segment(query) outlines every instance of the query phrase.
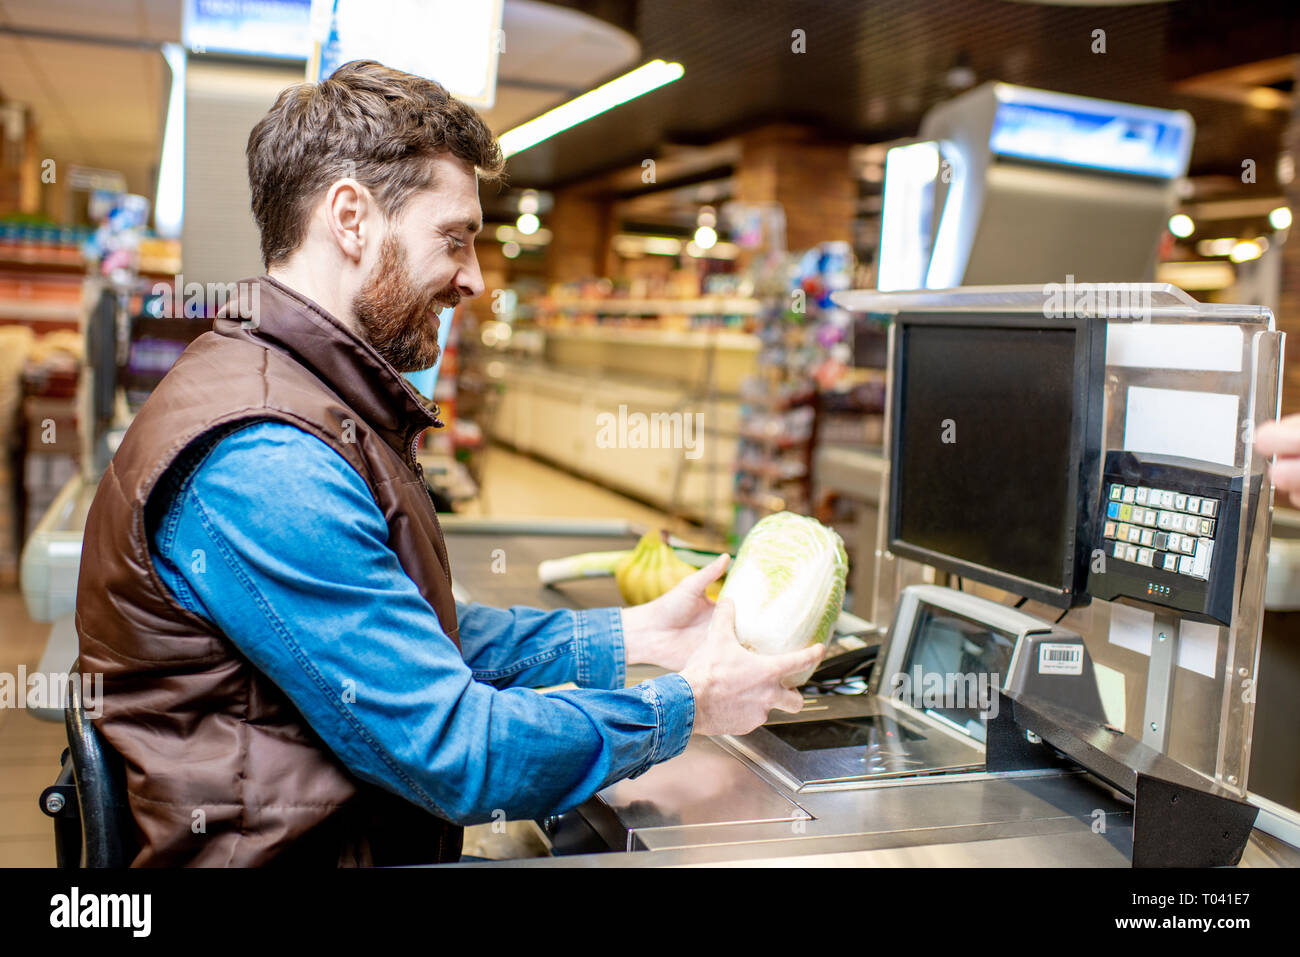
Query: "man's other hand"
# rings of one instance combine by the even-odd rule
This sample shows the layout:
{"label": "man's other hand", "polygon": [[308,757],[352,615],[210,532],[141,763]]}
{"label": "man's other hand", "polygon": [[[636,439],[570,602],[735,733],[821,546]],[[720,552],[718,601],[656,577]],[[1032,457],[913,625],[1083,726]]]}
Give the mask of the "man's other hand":
{"label": "man's other hand", "polygon": [[1254,443],[1255,452],[1266,457],[1277,457],[1270,469],[1271,479],[1277,491],[1287,493],[1293,506],[1300,507],[1300,414],[1294,414],[1278,420],[1261,424],[1255,432]]}

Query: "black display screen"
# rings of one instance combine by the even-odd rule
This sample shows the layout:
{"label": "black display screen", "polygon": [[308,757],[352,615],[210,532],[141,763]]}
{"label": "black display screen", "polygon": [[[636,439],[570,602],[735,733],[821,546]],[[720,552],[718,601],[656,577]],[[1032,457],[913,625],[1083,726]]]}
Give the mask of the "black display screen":
{"label": "black display screen", "polygon": [[894,540],[1069,593],[1073,584],[1066,571],[1071,527],[1079,515],[1071,484],[1074,404],[1076,329],[918,323],[902,325],[897,374],[900,378],[895,464]]}

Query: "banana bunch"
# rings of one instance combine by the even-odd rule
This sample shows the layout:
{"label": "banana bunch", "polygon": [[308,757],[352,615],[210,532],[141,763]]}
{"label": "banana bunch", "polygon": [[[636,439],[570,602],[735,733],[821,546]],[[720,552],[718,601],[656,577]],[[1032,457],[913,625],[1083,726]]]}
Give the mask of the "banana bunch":
{"label": "banana bunch", "polygon": [[[668,542],[668,533],[658,530],[651,530],[644,535],[631,553],[619,561],[615,567],[614,576],[624,600],[631,606],[646,603],[666,593],[698,569],[679,558]],[[716,589],[711,586],[709,592],[716,598]]]}

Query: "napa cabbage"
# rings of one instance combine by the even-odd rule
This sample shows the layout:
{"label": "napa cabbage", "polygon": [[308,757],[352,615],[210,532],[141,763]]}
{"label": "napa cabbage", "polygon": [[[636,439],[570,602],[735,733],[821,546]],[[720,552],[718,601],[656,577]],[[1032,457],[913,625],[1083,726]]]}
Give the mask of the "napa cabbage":
{"label": "napa cabbage", "polygon": [[[743,646],[754,652],[771,655],[797,650],[828,640],[843,605],[848,563],[843,541],[836,532],[812,518],[789,512],[779,512],[759,520],[747,534],[728,573],[719,597],[732,598],[736,607],[736,635]],[[792,687],[804,683],[812,672],[789,676],[784,683]]]}

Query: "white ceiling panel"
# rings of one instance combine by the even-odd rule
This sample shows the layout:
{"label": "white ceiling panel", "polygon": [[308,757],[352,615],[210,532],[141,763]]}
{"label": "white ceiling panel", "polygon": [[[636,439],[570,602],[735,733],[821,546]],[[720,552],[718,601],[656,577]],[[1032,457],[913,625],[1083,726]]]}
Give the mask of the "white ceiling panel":
{"label": "white ceiling panel", "polygon": [[180,41],[181,0],[0,0],[0,24],[17,28],[52,31],[158,42]]}

